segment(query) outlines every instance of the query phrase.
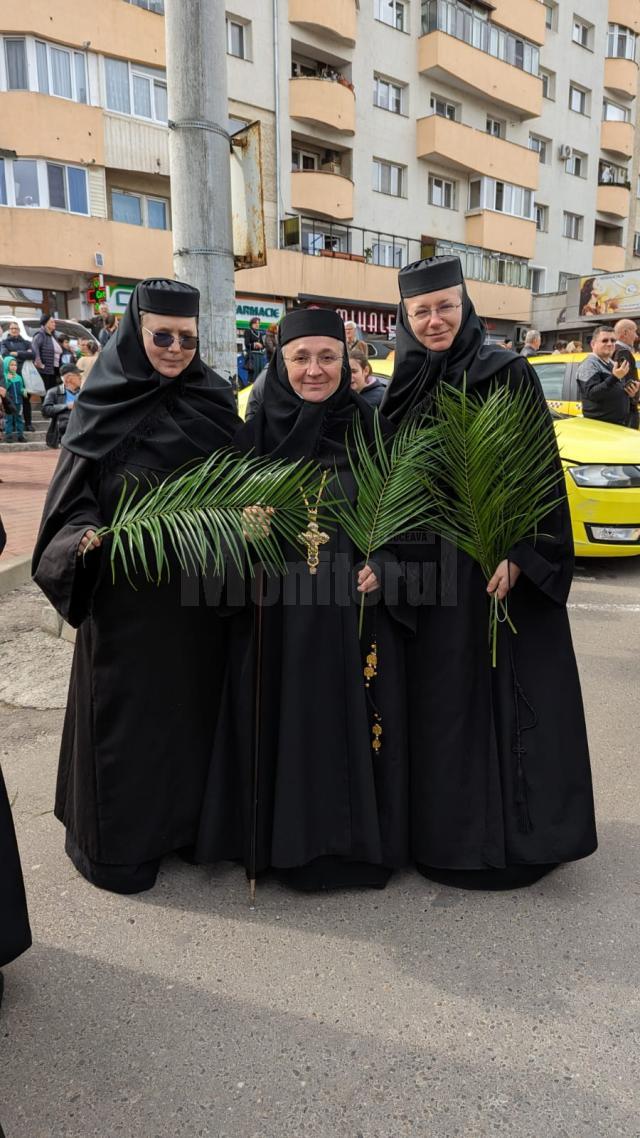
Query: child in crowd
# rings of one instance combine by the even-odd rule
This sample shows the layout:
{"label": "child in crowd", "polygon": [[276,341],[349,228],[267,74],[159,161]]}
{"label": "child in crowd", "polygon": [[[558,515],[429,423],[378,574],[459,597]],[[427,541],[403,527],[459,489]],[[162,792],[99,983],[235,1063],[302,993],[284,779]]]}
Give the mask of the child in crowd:
{"label": "child in crowd", "polygon": [[4,377],[2,382],[3,400],[5,415],[5,437],[7,442],[26,442],[24,434],[25,426],[22,414],[24,387],[23,381],[17,372],[18,363],[14,356],[6,356],[3,362]]}

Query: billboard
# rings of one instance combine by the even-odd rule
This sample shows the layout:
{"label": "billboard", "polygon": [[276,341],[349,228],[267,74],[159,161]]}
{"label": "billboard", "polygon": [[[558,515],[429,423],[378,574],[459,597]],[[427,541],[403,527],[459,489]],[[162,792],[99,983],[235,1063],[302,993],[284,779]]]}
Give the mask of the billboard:
{"label": "billboard", "polygon": [[640,272],[632,270],[618,273],[587,276],[580,279],[579,316],[591,317],[617,314],[622,315],[633,312],[637,314],[640,307]]}

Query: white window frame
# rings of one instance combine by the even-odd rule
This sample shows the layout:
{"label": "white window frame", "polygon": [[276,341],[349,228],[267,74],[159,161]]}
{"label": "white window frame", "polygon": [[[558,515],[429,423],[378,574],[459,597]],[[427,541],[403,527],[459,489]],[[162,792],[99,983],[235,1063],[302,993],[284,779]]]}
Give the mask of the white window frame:
{"label": "white window frame", "polygon": [[374,76],[374,95],[373,102],[375,107],[386,110],[391,113],[405,115],[406,86],[377,73]]}
{"label": "white window frame", "polygon": [[[88,60],[85,52],[76,50],[39,37],[34,37],[34,50],[36,54],[36,80],[34,89],[40,93],[49,95],[54,98],[60,98],[86,105],[90,105],[89,77]],[[52,83],[53,71],[51,56],[53,51],[58,51],[69,56],[72,92],[71,96],[62,95],[54,91]],[[40,86],[40,77],[38,73],[37,56],[39,44],[45,48],[47,67],[47,90],[43,92]],[[84,67],[86,99],[82,100],[78,98],[78,88],[76,70],[76,56],[82,57]]]}
{"label": "white window frame", "polygon": [[549,101],[555,101],[556,77],[556,73],[546,69],[541,68],[538,73],[542,83],[543,98]]}
{"label": "white window frame", "polygon": [[[167,86],[166,71],[162,69],[150,68],[114,57],[107,56],[103,58],[104,100],[104,109],[109,113],[137,119],[144,122],[166,125],[168,119],[157,116],[156,99],[156,85],[160,86],[166,91]],[[126,63],[128,72],[129,111],[118,110],[109,106],[107,100],[107,71],[108,63],[112,60],[116,63]],[[150,84],[151,117],[138,113],[135,108],[134,78],[144,79]]]}
{"label": "white window frame", "polygon": [[613,23],[608,23],[607,44],[606,54],[607,58],[617,58],[626,59],[635,62],[637,51],[637,36],[630,28]]}
{"label": "white window frame", "polygon": [[[437,174],[429,174],[428,179],[428,204],[436,208],[442,208],[455,211],[457,208],[457,184],[454,180],[446,178]],[[441,196],[441,201],[434,200],[436,196]],[[450,201],[447,203],[447,197]]]}
{"label": "white window frame", "polygon": [[[459,121],[460,115],[460,105],[450,101],[445,97],[441,96],[436,93],[431,93],[430,100],[430,113],[447,119],[450,121]],[[445,113],[442,113],[437,109],[439,103],[442,107]]]}
{"label": "white window frame", "polygon": [[537,232],[545,233],[548,232],[549,222],[549,208],[546,204],[535,202],[534,205],[534,215]]}
{"label": "white window frame", "polygon": [[640,257],[640,235],[639,231],[634,233],[633,248],[633,255],[636,257]]}
{"label": "white window frame", "polygon": [[[298,146],[292,146],[292,158],[291,165],[292,171],[298,172],[299,171],[303,172],[312,170],[316,171],[319,169],[320,157],[317,153],[306,150]],[[301,164],[294,165],[294,155],[298,154],[300,160],[309,158],[313,160],[313,166],[305,166]]]}
{"label": "white window frame", "polygon": [[486,133],[495,138],[506,139],[506,121],[498,119],[491,115],[487,114],[486,119]]}
{"label": "white window frame", "polygon": [[[546,267],[543,266],[529,265],[530,277],[530,286],[531,290],[534,295],[540,295],[545,291],[546,279]],[[539,279],[539,287],[534,290],[534,274],[540,274]]]}
{"label": "white window frame", "polygon": [[594,26],[581,17],[574,14],[572,21],[572,28],[571,37],[573,43],[588,50],[592,50],[593,36]]}
{"label": "white window frame", "polygon": [[[629,108],[615,102],[615,101],[608,99],[603,99],[603,121],[622,122],[630,122],[630,112]],[[609,117],[607,114],[607,108],[609,107],[613,108],[617,111],[621,112],[621,115],[613,117]]]}
{"label": "white window frame", "polygon": [[571,155],[567,158],[564,164],[565,172],[571,176],[586,179],[588,170],[588,157],[585,153],[573,150]]}
{"label": "white window frame", "polygon": [[562,231],[563,237],[573,240],[583,240],[584,217],[573,213],[569,211],[563,211],[563,222]]}
{"label": "white window frame", "polygon": [[[399,198],[407,197],[407,167],[400,164],[373,157],[373,191]],[[391,186],[395,180],[398,189],[397,193],[391,188],[387,190],[382,188],[383,174],[387,170]]]}
{"label": "white window frame", "polygon": [[374,17],[377,21],[381,22],[388,26],[405,33],[409,32],[409,5],[408,0],[375,0]]}
{"label": "white window frame", "polygon": [[371,263],[378,266],[400,269],[406,263],[405,259],[406,249],[404,245],[388,241],[378,240],[372,244],[371,257]]}
{"label": "white window frame", "polygon": [[[526,220],[535,221],[534,202],[534,192],[528,188],[487,177],[470,178],[469,184],[468,213],[474,213],[484,209],[520,218]],[[478,205],[471,205],[471,199],[472,187],[478,183],[480,187]]]}
{"label": "white window frame", "polygon": [[555,0],[542,0],[545,7],[545,28],[550,31],[557,31],[558,21],[558,4],[553,1]]}
{"label": "white window frame", "polygon": [[[86,168],[72,163],[61,162],[56,160],[28,157],[19,156],[15,159],[3,157],[6,195],[6,206],[11,208],[34,209],[44,209],[51,210],[57,213],[69,213],[75,216],[87,217],[91,216],[91,210],[87,172]],[[63,167],[64,174],[66,202],[69,202],[68,170],[73,169],[82,173],[84,177],[87,212],[79,211],[50,205],[47,165]],[[35,166],[38,191],[38,203],[33,205],[18,205],[16,201],[14,170],[14,161],[25,161],[32,162]]]}
{"label": "white window frame", "polygon": [[[226,14],[226,53],[234,58],[251,61],[252,57],[251,46],[251,25],[249,21],[235,15]],[[241,54],[233,50],[233,29],[241,31],[242,49]]]}
{"label": "white window frame", "polygon": [[548,164],[550,156],[551,148],[550,140],[533,133],[529,133],[528,148],[537,153],[539,157],[539,162],[544,165]]}
{"label": "white window frame", "polygon": [[[136,228],[149,228],[161,232],[167,232],[171,230],[170,199],[158,195],[142,193],[113,185],[109,187],[109,220],[114,221],[119,224],[132,224]],[[141,204],[141,226],[136,226],[132,222],[120,221],[113,217],[112,196],[113,192],[139,200]],[[148,201],[160,202],[165,206],[167,225],[165,229],[150,226],[148,222]]]}
{"label": "white window frame", "polygon": [[[0,90],[5,91],[14,91],[33,90],[33,74],[30,57],[30,52],[29,37],[24,35],[16,34],[4,34],[0,39]],[[8,88],[8,72],[6,56],[6,41],[21,41],[24,45],[26,78],[27,82],[26,88]]]}
{"label": "white window frame", "polygon": [[[590,112],[590,99],[591,91],[572,81],[569,86],[569,109],[573,112],[588,117]],[[574,106],[574,95],[579,95],[580,107]]]}

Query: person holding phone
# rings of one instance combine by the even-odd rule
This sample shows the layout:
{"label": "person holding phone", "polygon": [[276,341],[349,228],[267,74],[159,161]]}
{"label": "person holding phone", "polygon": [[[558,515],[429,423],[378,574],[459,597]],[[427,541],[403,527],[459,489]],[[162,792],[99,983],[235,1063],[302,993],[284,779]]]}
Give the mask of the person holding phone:
{"label": "person holding phone", "polygon": [[632,400],[640,393],[640,382],[629,377],[630,367],[628,359],[621,359],[616,363],[613,359],[616,348],[616,334],[610,326],[600,326],[594,330],[591,341],[591,352],[579,366],[577,376],[578,386],[582,401],[582,416],[623,426],[630,426]]}

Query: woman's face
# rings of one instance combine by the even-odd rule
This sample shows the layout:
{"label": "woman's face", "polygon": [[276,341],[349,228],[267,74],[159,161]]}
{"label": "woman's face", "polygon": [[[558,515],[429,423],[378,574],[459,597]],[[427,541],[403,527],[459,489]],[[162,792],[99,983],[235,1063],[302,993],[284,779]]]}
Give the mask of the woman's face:
{"label": "woman's face", "polygon": [[363,367],[361,363],[355,359],[350,359],[351,379],[351,388],[359,393],[367,384],[372,370],[368,367]]}
{"label": "woman's face", "polygon": [[[180,342],[180,337],[198,338],[197,322],[195,317],[175,317],[143,312],[141,316],[142,337],[145,351],[154,369],[160,374],[168,378],[175,378],[185,370],[195,357],[197,346],[183,347]],[[154,341],[154,334],[173,336],[173,341],[167,346],[157,345]]]}
{"label": "woman's face", "polygon": [[321,402],[329,398],[339,388],[344,354],[344,343],[331,337],[319,336],[307,336],[290,341],[283,347],[283,356],[286,365],[289,382],[296,393],[304,400],[314,402]]}
{"label": "woman's face", "polygon": [[447,351],[451,346],[460,328],[462,320],[462,300],[458,286],[453,287],[411,297],[405,301],[405,308],[411,329],[420,343],[430,350],[438,352]]}

